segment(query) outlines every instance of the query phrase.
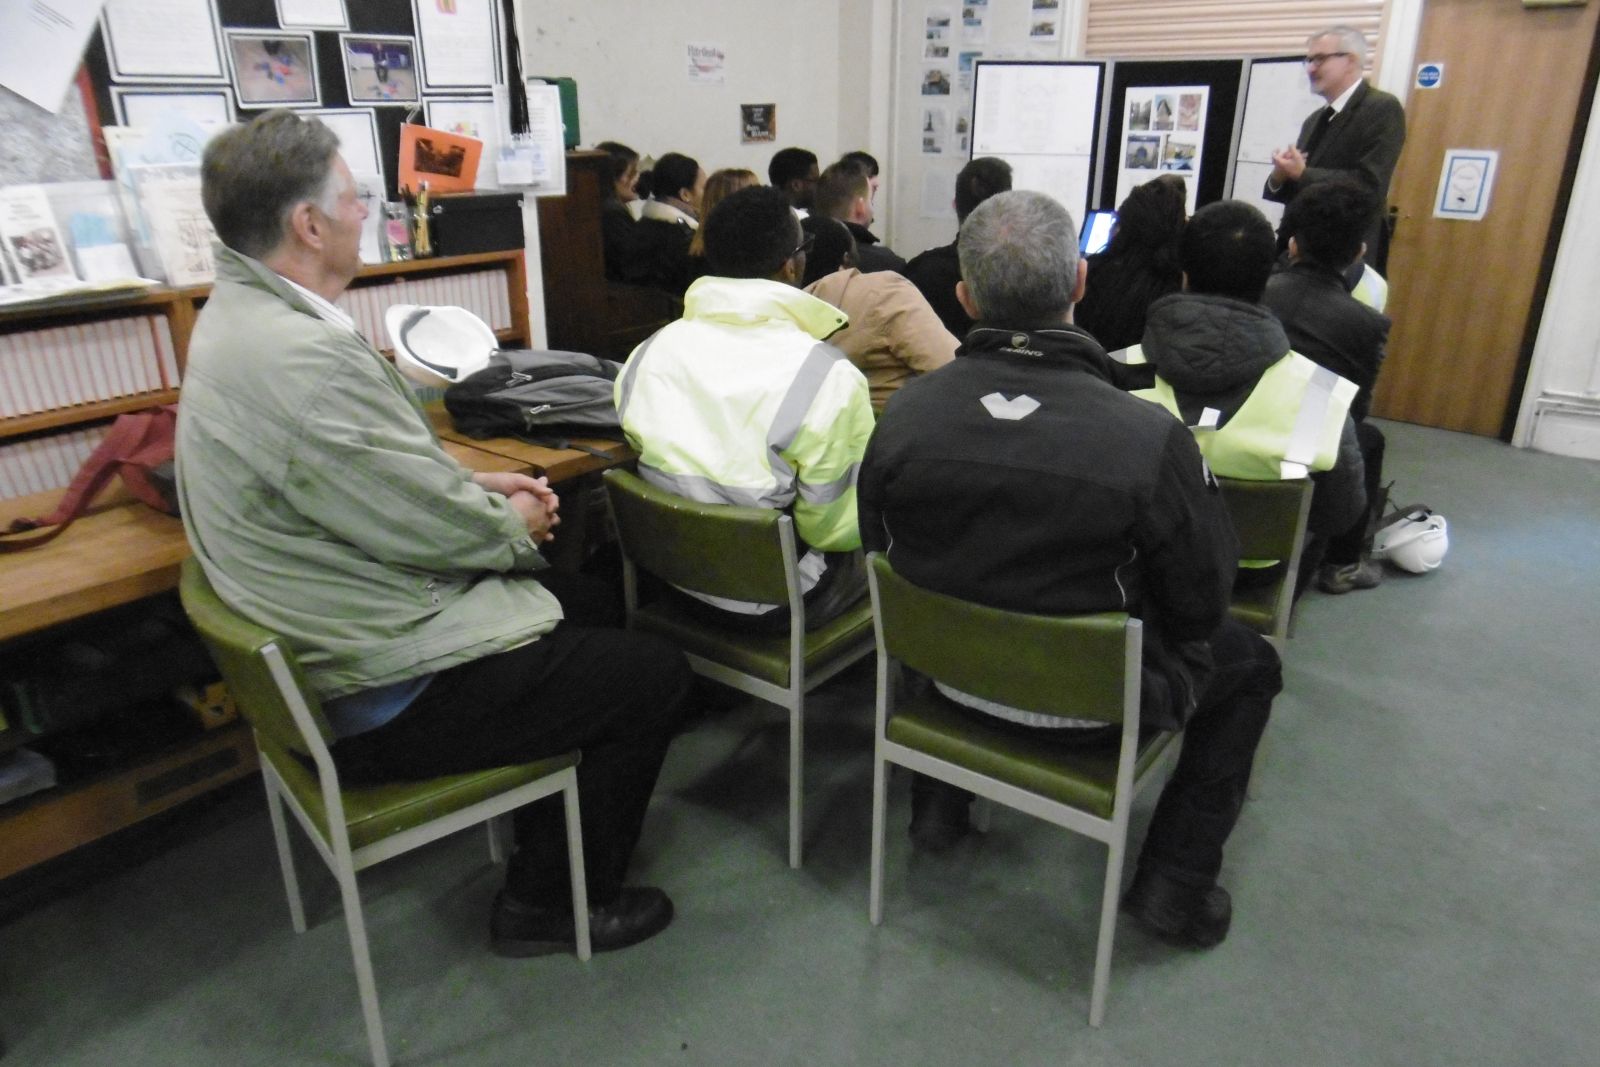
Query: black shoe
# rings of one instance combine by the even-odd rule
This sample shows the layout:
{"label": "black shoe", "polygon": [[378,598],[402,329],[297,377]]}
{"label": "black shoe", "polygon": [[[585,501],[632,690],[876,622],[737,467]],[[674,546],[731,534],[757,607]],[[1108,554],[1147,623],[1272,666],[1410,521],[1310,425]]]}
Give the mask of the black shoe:
{"label": "black shoe", "polygon": [[1197,887],[1184,884],[1162,875],[1139,870],[1122,904],[1123,908],[1154,933],[1168,941],[1185,947],[1206,949],[1221,943],[1227,935],[1231,922],[1231,897],[1221,886]]}
{"label": "black shoe", "polygon": [[918,774],[912,781],[912,812],[909,835],[915,847],[924,851],[936,853],[949,850],[972,830],[969,814],[973,794],[941,781]]}
{"label": "black shoe", "polygon": [[[496,897],[491,914],[491,948],[497,955],[514,958],[575,951],[576,939],[574,918],[570,907],[548,908],[527,905],[509,896],[502,890]],[[671,900],[662,890],[652,887],[624,887],[609,905],[589,907],[590,940],[593,952],[614,951],[645,941],[665,929],[675,914]]]}

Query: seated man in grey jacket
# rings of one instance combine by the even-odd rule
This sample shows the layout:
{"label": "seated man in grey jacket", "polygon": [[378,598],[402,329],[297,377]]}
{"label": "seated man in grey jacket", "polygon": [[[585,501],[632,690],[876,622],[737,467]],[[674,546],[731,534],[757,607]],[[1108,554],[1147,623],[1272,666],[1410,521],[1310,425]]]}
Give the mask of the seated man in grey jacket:
{"label": "seated man in grey jacket", "polygon": [[[346,779],[357,783],[424,778],[529,761],[581,748],[578,775],[594,949],[620,948],[651,936],[671,922],[672,902],[657,888],[623,888],[624,875],[690,677],[681,652],[646,636],[579,625],[579,598],[553,595],[539,546],[554,536],[560,500],[543,480],[511,473],[473,474],[444,453],[405,382],[334,303],[359,270],[358,245],[366,209],[331,131],[315,120],[276,110],[215,137],[202,158],[202,196],[219,239],[216,283],[194,329],[178,427],[177,458],[183,520],[191,546],[221,598],[244,616],[282,635],[301,661],[337,735],[332,753]],[[492,947],[506,956],[556,951],[575,941],[562,809],[554,796],[516,813],[517,848],[491,916]]]}

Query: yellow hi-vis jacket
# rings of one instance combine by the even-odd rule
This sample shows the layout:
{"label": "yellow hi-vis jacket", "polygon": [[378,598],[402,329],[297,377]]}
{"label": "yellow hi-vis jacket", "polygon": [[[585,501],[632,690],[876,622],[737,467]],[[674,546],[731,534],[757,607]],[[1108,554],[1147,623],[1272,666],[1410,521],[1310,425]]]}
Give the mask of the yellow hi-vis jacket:
{"label": "yellow hi-vis jacket", "polygon": [[[1331,469],[1337,460],[1342,429],[1357,386],[1293,351],[1267,368],[1241,407],[1219,427],[1220,412],[1207,407],[1192,430],[1206,462],[1216,475],[1252,480],[1288,480]],[[1158,376],[1153,387],[1134,394],[1161,404],[1179,418],[1183,417],[1172,386]],[[1129,352],[1129,362],[1144,362],[1142,352]]]}
{"label": "yellow hi-vis jacket", "polygon": [[615,395],[624,434],[640,455],[640,475],[657,486],[701,502],[791,509],[799,537],[815,550],[846,551],[860,547],[854,482],[874,425],[866,377],[824,339],[849,322],[840,310],[792,286],[771,280],[704,277],[686,292],[684,315],[635,348],[616,384]]}

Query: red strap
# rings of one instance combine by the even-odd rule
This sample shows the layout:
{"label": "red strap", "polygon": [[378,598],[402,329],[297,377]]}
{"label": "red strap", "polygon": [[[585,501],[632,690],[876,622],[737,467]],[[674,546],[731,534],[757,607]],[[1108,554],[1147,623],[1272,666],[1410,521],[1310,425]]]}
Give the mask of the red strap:
{"label": "red strap", "polygon": [[[18,542],[0,541],[0,549],[31,547],[53,538],[79,517],[112,476],[126,463],[145,470],[172,457],[175,437],[176,406],[169,405],[119,416],[101,443],[80,468],[63,494],[55,510],[45,517],[15,519],[6,533],[20,533],[48,526],[55,527],[47,535]],[[129,490],[143,502],[160,507],[159,497],[145,480],[139,479],[137,484],[129,480]]]}

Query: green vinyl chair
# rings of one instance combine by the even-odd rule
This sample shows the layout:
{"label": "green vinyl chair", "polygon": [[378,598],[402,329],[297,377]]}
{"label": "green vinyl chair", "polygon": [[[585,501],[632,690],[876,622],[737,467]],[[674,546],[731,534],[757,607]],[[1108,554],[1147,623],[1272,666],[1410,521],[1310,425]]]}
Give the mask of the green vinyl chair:
{"label": "green vinyl chair", "polygon": [[[425,780],[352,788],[342,787],[329,748],[331,729],[293,654],[275,634],[239,616],[219,598],[196,558],[183,562],[179,590],[184,609],[209,650],[235,702],[254,731],[294,931],[301,933],[308,929],[282,807],[289,807],[339,885],[373,1063],[385,1067],[389,1062],[355,873],[462,829],[488,823],[491,859],[500,862],[503,833],[497,821],[518,807],[560,791],[564,799],[573,901],[586,900],[576,772],[578,752],[535,762]],[[576,948],[580,960],[591,958],[587,909],[576,907]]]}
{"label": "green vinyl chair", "polygon": [[1273,643],[1281,652],[1290,636],[1297,578],[1306,539],[1313,484],[1305,478],[1282,481],[1258,481],[1218,477],[1223,499],[1238,535],[1241,560],[1278,560],[1273,581],[1253,587],[1235,588],[1230,606],[1232,616]]}
{"label": "green vinyl chair", "polygon": [[[926,590],[897,575],[882,553],[867,556],[876,628],[878,660],[869,916],[873,925],[881,924],[888,765],[897,764],[1102,842],[1108,847],[1089,1019],[1094,1027],[1102,1022],[1132,803],[1145,786],[1160,779],[1179,749],[1174,733],[1140,732],[1142,622],[1119,613],[1053,618],[994,609]],[[928,687],[923,695],[903,693],[902,666],[966,693],[1028,711],[1122,725],[1117,747],[1074,749],[985,724],[980,713],[960,709]]]}
{"label": "green vinyl chair", "polygon": [[[797,869],[802,861],[804,705],[805,695],[872,651],[872,618],[867,599],[814,631],[806,631],[792,518],[779,510],[699,503],[658,488],[619,468],[604,475],[623,558],[628,628],[661,635],[682,647],[694,672],[788,709],[790,721],[789,812],[789,865]],[[680,588],[733,599],[790,606],[790,634],[781,637],[751,634],[700,620],[668,599],[641,605],[638,595],[638,568]]]}

